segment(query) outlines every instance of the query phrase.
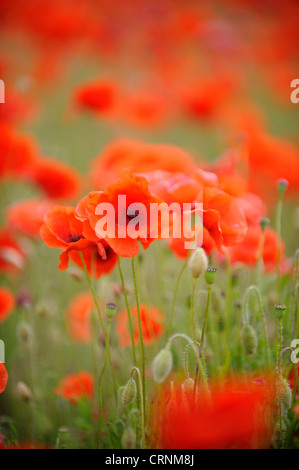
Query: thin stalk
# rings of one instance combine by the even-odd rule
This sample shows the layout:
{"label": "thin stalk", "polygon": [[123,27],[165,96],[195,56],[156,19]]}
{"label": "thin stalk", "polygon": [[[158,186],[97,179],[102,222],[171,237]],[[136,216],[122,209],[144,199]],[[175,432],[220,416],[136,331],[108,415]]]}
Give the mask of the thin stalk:
{"label": "thin stalk", "polygon": [[111,322],[112,321],[108,320],[107,334],[106,336],[105,345],[105,349],[104,364],[99,378],[98,385],[99,408],[98,429],[97,446],[99,449],[100,440],[101,436],[102,414],[102,395],[101,388],[103,376],[106,368],[109,356],[109,348],[110,334]]}
{"label": "thin stalk", "polygon": [[197,278],[194,278],[193,281],[193,285],[191,299],[191,319],[192,327],[193,339],[196,343],[196,327],[194,309],[194,304],[195,290]]}
{"label": "thin stalk", "polygon": [[119,254],[118,257],[118,266],[122,287],[122,288],[124,295],[126,307],[128,315],[129,327],[131,339],[132,349],[133,358],[134,362],[134,365],[137,365],[136,353],[134,337],[133,326],[132,318],[130,309],[127,295],[125,285],[123,273],[121,267],[121,262]]}
{"label": "thin stalk", "polygon": [[141,369],[142,383],[143,401],[144,415],[145,413],[145,398],[146,394],[145,389],[145,356],[144,345],[142,329],[141,315],[139,301],[138,288],[137,283],[136,272],[135,268],[134,257],[132,257],[132,269],[134,285],[136,301],[136,304],[138,316],[139,336],[140,347],[141,353],[141,365],[142,365]]}
{"label": "thin stalk", "polygon": [[180,271],[177,279],[176,282],[173,299],[171,307],[171,313],[170,318],[168,331],[167,336],[167,338],[168,340],[171,334],[173,324],[174,316],[175,309],[177,296],[179,286],[181,278],[187,266],[188,259],[190,254],[190,251],[189,251],[186,258],[184,263]]}
{"label": "thin stalk", "polygon": [[283,195],[280,195],[279,198],[277,206],[276,225],[276,229],[278,242],[277,261],[276,267],[277,279],[277,284],[278,300],[281,301],[281,271],[280,267],[281,261],[281,223],[282,215],[283,199]]}
{"label": "thin stalk", "polygon": [[209,311],[210,307],[211,295],[211,288],[209,285],[208,290],[207,301],[205,313],[204,318],[203,326],[202,330],[200,343],[199,350],[199,357],[201,357],[202,353],[204,339],[207,321]]}
{"label": "thin stalk", "polygon": [[143,392],[142,380],[139,368],[135,366],[134,366],[131,371],[131,378],[133,378],[133,374],[135,370],[138,377],[139,386],[140,394],[139,392],[140,398],[140,402],[141,420],[142,434],[141,447],[145,447],[145,416],[144,412],[145,408]]}

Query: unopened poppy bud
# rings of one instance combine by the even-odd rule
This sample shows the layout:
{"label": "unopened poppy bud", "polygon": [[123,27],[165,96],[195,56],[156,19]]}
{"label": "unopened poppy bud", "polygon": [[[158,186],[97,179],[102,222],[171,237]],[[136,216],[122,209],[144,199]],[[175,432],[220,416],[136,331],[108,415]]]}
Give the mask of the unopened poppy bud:
{"label": "unopened poppy bud", "polygon": [[269,225],[270,221],[269,218],[265,217],[261,217],[263,218],[260,218],[260,226],[263,232],[264,232]]}
{"label": "unopened poppy bud", "polygon": [[135,448],[136,436],[135,431],[130,427],[126,429],[125,429],[122,436],[121,442],[124,449],[131,449]]}
{"label": "unopened poppy bud", "polygon": [[16,386],[16,392],[19,397],[20,398],[25,402],[30,402],[32,399],[32,393],[28,386],[23,382],[21,381],[19,381]]}
{"label": "unopened poppy bud", "polygon": [[56,449],[64,449],[68,448],[69,444],[69,428],[65,426],[61,426],[58,430],[58,434],[56,444]]}
{"label": "unopened poppy bud", "polygon": [[152,368],[154,381],[158,383],[162,383],[167,377],[171,371],[172,370],[173,360],[172,354],[169,348],[167,347],[160,351],[154,359],[152,364]]}
{"label": "unopened poppy bud", "polygon": [[279,376],[276,383],[276,392],[278,400],[282,403],[285,408],[285,409],[289,409],[291,407],[292,401],[292,392],[289,384],[287,380],[281,376]]}
{"label": "unopened poppy bud", "polygon": [[279,303],[274,306],[274,307],[276,311],[276,313],[278,320],[281,320],[284,316],[285,311],[287,307],[284,304],[280,303]]}
{"label": "unopened poppy bud", "polygon": [[278,180],[277,183],[278,193],[279,191],[280,196],[283,196],[286,191],[288,187],[289,183],[286,179],[282,178]]}
{"label": "unopened poppy bud", "polygon": [[111,302],[106,304],[106,314],[108,319],[112,319],[115,313],[117,307],[115,303],[114,303]]}
{"label": "unopened poppy bud", "polygon": [[123,406],[126,406],[130,404],[135,398],[137,393],[137,389],[135,380],[131,378],[127,383],[124,388],[122,394],[121,399]]}
{"label": "unopened poppy bud", "polygon": [[243,328],[242,337],[242,341],[244,350],[246,354],[250,355],[254,355],[256,351],[257,347],[257,342],[258,344],[256,333],[254,329],[251,325],[247,325]]}
{"label": "unopened poppy bud", "polygon": [[188,265],[190,269],[192,275],[195,279],[199,277],[207,270],[208,264],[208,260],[206,255],[203,249],[201,248],[197,248],[192,254],[188,262]]}
{"label": "unopened poppy bud", "polygon": [[215,281],[217,268],[216,268],[212,266],[208,266],[208,267],[205,273],[205,281],[210,285],[212,285],[214,282]]}

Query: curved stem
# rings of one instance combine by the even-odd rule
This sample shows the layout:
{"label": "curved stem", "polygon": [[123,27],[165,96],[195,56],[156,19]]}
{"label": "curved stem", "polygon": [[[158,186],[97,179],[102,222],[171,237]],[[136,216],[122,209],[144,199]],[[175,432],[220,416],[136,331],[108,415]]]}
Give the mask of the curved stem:
{"label": "curved stem", "polygon": [[132,349],[133,358],[135,366],[137,364],[136,353],[133,328],[132,318],[128,301],[125,285],[123,273],[121,268],[121,264],[120,257],[118,254],[118,267],[121,280],[122,288],[124,295],[126,307],[128,315],[129,327],[131,339]]}
{"label": "curved stem", "polygon": [[111,322],[109,319],[108,323],[107,332],[105,343],[105,349],[104,364],[99,378],[98,385],[99,407],[98,431],[97,446],[99,448],[100,441],[101,435],[102,413],[102,397],[101,386],[103,377],[107,364],[109,356],[109,350],[110,332]]}
{"label": "curved stem", "polygon": [[249,316],[248,307],[251,294],[255,293],[257,298],[259,307],[255,320],[256,322],[259,318],[261,314],[262,317],[263,325],[263,330],[266,346],[266,356],[268,369],[270,366],[270,353],[268,337],[266,319],[264,308],[260,292],[257,286],[252,285],[248,287],[246,291],[244,296],[243,307],[243,317],[245,325],[249,325]]}
{"label": "curved stem", "polygon": [[139,368],[135,366],[134,366],[131,371],[131,379],[133,376],[134,371],[135,371],[138,377],[140,394],[139,392],[140,398],[140,405],[141,415],[142,433],[142,437],[141,446],[142,448],[145,444],[145,418],[144,411],[145,409],[143,391],[142,380]]}

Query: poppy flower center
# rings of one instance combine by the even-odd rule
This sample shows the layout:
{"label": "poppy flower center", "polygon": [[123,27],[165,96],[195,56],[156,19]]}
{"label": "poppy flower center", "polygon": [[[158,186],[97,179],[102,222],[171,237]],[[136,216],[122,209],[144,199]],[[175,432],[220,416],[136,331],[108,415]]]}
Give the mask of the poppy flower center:
{"label": "poppy flower center", "polygon": [[69,243],[74,243],[78,241],[82,238],[80,235],[75,235],[69,234],[66,241]]}

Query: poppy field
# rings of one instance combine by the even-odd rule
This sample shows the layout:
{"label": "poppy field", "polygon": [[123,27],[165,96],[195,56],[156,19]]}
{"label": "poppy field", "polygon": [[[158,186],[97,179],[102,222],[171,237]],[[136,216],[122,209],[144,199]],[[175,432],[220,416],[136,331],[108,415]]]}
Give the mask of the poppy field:
{"label": "poppy field", "polygon": [[299,3],[295,0],[239,0],[135,0],[103,2],[96,0],[0,0],[0,445],[3,449],[299,449],[299,88]]}

